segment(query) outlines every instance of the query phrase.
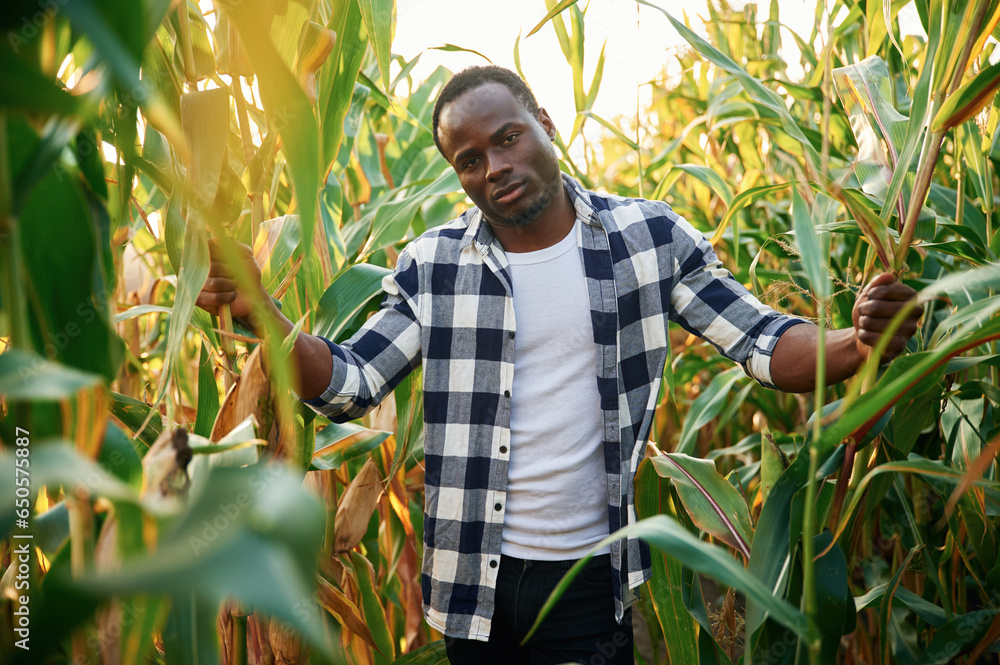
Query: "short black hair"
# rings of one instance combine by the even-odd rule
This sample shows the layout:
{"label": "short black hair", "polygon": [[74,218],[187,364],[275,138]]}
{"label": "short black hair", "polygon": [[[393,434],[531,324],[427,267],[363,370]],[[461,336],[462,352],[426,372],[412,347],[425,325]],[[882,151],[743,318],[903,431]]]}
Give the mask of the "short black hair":
{"label": "short black hair", "polygon": [[524,80],[517,73],[505,68],[492,65],[488,66],[475,66],[467,68],[454,75],[444,87],[436,100],[432,118],[432,132],[434,141],[440,153],[444,155],[439,136],[439,123],[440,115],[445,106],[454,101],[467,91],[488,83],[496,83],[504,86],[520,101],[532,116],[537,116],[540,108],[534,95]]}

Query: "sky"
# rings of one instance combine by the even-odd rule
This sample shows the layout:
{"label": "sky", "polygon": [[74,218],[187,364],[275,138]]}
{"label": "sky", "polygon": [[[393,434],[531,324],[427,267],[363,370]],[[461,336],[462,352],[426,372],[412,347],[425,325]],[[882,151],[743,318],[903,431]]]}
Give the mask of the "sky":
{"label": "sky", "polygon": [[[421,54],[414,78],[423,79],[440,64],[454,72],[468,66],[489,63],[469,53],[428,50],[448,43],[481,52],[495,64],[514,69],[513,48],[519,32],[521,36],[520,55],[523,71],[540,104],[545,107],[563,136],[569,135],[575,116],[571,68],[560,50],[554,29],[548,24],[529,38],[523,38],[547,13],[544,0],[397,0],[397,22],[392,51],[408,60]],[[640,6],[635,0],[580,0],[585,7],[585,83],[588,89],[603,42],[607,42],[603,79],[593,112],[610,120],[620,115],[635,115],[638,95],[641,105],[649,97],[650,86],[642,85],[657,76],[674,51],[687,46],[664,15],[655,9]],[[807,39],[812,27],[815,5],[812,0],[778,0],[780,21]],[[705,0],[659,0],[658,4],[680,20],[686,11],[693,29],[704,35],[702,17],[708,17]],[[798,63],[798,55],[788,31],[781,31],[785,60]],[[766,19],[771,0],[757,2],[759,20]],[[915,16],[901,16],[904,33],[915,22]],[[731,0],[734,7],[749,3]]]}

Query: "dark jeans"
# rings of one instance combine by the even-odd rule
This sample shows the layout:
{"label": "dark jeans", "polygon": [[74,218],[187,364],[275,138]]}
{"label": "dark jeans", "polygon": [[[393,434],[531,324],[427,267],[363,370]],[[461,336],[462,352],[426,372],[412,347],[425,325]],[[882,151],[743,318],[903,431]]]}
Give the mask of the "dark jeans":
{"label": "dark jeans", "polygon": [[526,645],[519,646],[550,593],[575,561],[528,561],[502,555],[498,572],[495,610],[492,620],[489,642],[446,638],[447,654],[452,665],[514,665],[520,663],[539,665],[571,662],[589,665],[633,664],[633,640],[630,609],[626,611],[623,624],[619,625],[615,619],[609,554],[593,557],[580,572]]}

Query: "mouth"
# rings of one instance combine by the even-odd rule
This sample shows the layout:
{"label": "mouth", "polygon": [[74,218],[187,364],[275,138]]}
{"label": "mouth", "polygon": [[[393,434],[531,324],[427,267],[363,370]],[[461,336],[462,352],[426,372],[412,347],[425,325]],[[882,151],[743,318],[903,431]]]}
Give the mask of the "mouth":
{"label": "mouth", "polygon": [[519,182],[500,188],[493,193],[493,198],[495,202],[502,204],[507,204],[516,200],[523,192],[525,188],[525,182]]}

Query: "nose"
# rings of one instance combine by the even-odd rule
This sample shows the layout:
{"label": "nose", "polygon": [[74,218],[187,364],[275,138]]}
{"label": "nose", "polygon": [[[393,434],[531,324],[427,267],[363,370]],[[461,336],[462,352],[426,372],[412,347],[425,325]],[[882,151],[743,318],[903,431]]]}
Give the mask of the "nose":
{"label": "nose", "polygon": [[503,178],[508,173],[512,170],[509,161],[505,157],[503,153],[499,151],[495,151],[487,154],[487,179],[491,182],[496,182]]}

